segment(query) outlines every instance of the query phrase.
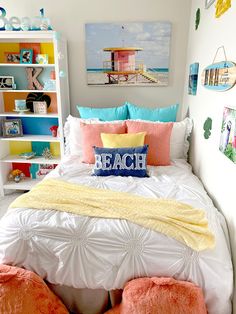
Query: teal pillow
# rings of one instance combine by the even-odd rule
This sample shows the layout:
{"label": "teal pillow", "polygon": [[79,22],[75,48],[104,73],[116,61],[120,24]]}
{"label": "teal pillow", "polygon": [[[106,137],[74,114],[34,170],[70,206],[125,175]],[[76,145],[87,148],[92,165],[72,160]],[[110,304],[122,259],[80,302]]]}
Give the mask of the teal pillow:
{"label": "teal pillow", "polygon": [[128,108],[129,118],[133,120],[138,119],[151,121],[170,122],[176,122],[176,118],[177,112],[179,106],[178,104],[167,107],[157,108],[153,109],[141,107],[132,104],[128,102],[124,103],[126,104]]}
{"label": "teal pillow", "polygon": [[97,108],[85,107],[81,107],[77,105],[77,109],[79,112],[81,118],[84,119],[97,118],[102,121],[124,120],[128,119],[128,110],[126,104],[125,105],[117,107],[107,108]]}

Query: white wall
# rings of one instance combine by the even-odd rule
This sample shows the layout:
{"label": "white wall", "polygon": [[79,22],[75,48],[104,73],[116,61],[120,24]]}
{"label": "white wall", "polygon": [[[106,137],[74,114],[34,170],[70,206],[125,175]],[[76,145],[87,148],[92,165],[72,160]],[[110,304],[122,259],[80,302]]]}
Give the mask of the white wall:
{"label": "white wall", "polygon": [[[177,102],[182,103],[182,93],[184,77],[190,6],[190,0],[118,0],[66,0],[22,0],[20,1],[12,0],[1,1],[1,6],[5,8],[8,16],[33,16],[38,15],[40,9],[45,7],[46,15],[50,17],[55,30],[63,32],[68,41],[69,49],[69,71],[71,102],[71,112],[76,115],[75,105],[78,104],[84,106],[92,104],[95,106],[114,106],[119,105],[128,100],[135,103],[151,106],[166,106]],[[170,21],[173,25],[173,29],[171,45],[170,80],[170,85],[166,87],[89,87],[86,84],[85,61],[85,46],[84,23],[89,22],[137,21],[158,21],[156,20]]]}
{"label": "white wall", "polygon": [[[236,86],[225,92],[216,92],[205,89],[201,84],[201,75],[203,68],[212,63],[215,53],[218,47],[224,45],[228,60],[236,62],[236,43],[235,38],[236,20],[235,16],[236,8],[236,3],[232,0],[232,7],[223,15],[218,19],[214,18],[215,9],[213,4],[208,10],[204,9],[204,0],[194,0],[192,3],[189,38],[187,64],[183,104],[183,113],[184,115],[189,107],[190,116],[194,121],[194,130],[192,139],[191,154],[191,161],[194,171],[200,178],[204,184],[208,192],[213,199],[215,204],[225,214],[229,228],[234,259],[234,264],[236,267],[236,204],[235,199],[236,165],[222,154],[219,150],[219,142],[223,111],[223,107],[226,105],[236,106]],[[197,96],[187,95],[189,64],[195,62],[199,62],[199,78]],[[207,117],[211,117],[213,121],[213,126],[211,138],[205,141],[203,134],[203,123]],[[201,9],[201,22],[197,31],[194,30],[195,22],[195,13],[198,7]],[[221,61],[225,59],[221,51],[217,61]],[[236,302],[235,304],[235,314],[236,312]]]}

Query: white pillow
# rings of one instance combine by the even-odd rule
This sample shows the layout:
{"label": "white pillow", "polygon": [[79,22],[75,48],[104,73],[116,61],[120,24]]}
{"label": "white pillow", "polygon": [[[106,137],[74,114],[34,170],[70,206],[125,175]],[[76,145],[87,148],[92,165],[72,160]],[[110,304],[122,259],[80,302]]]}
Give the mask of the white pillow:
{"label": "white pillow", "polygon": [[107,123],[112,124],[119,124],[124,121],[120,120],[108,121],[101,121],[97,118],[85,119],[74,117],[70,115],[69,114],[66,121],[64,126],[65,146],[65,155],[81,155],[82,153],[82,139],[80,127],[80,122],[82,122],[88,124],[92,124],[96,123],[103,124]]}
{"label": "white pillow", "polygon": [[[189,143],[188,139],[191,133],[193,124],[191,118],[186,118],[182,121],[178,122],[173,122],[173,127],[171,136],[170,141],[170,157],[173,161],[173,159],[187,159],[187,156],[189,148]],[[90,119],[83,119],[75,117],[69,115],[66,122],[64,127],[65,141],[65,154],[67,155],[71,154],[72,155],[81,155],[82,151],[82,146],[80,128],[80,122],[89,123],[87,124],[98,123],[108,123],[104,121],[100,121],[96,118]],[[109,121],[109,123],[117,123],[121,123],[120,119],[115,121]],[[137,120],[135,121],[140,121],[150,123],[151,121]],[[163,122],[151,122],[152,123],[165,123]]]}
{"label": "white pillow", "polygon": [[186,118],[182,121],[173,123],[173,127],[171,136],[170,141],[170,157],[172,160],[175,159],[187,159],[188,152],[189,148],[189,141],[188,139],[191,133],[193,125],[192,121],[190,118]]}
{"label": "white pillow", "polygon": [[80,126],[80,122],[88,123],[89,124],[95,121],[99,121],[100,120],[95,118],[89,119],[83,119],[74,117],[70,115],[69,114],[66,121],[64,126],[65,146],[65,154],[68,155],[80,155],[82,152],[82,144]]}

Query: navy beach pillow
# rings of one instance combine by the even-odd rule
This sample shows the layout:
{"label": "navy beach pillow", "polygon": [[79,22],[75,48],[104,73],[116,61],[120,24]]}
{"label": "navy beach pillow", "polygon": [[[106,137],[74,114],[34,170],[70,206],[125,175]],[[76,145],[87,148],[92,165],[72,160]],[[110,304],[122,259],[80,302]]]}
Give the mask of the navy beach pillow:
{"label": "navy beach pillow", "polygon": [[147,158],[148,144],[143,146],[136,147],[118,148],[108,148],[94,147],[95,158],[94,175],[99,176],[108,176],[112,175],[117,176],[127,176],[144,177],[148,177],[147,172]]}

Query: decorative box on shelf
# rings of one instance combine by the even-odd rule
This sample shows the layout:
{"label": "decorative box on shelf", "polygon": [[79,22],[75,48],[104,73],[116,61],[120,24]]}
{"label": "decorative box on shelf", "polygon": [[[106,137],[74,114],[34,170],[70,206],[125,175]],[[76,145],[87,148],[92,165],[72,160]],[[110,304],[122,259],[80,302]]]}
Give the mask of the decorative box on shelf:
{"label": "decorative box on shelf", "polygon": [[[12,31],[10,32],[0,32],[0,84],[0,111],[0,195],[4,195],[5,190],[9,189],[28,190],[59,163],[61,158],[64,154],[64,140],[63,127],[65,120],[69,113],[69,96],[67,75],[61,77],[60,72],[67,73],[67,58],[66,41],[60,36],[56,36],[56,32],[52,31]],[[19,182],[9,181],[9,173],[17,168],[24,173],[25,177]],[[47,156],[51,155],[51,159],[43,157],[43,149],[47,148]],[[29,156],[33,158],[26,158]]]}

